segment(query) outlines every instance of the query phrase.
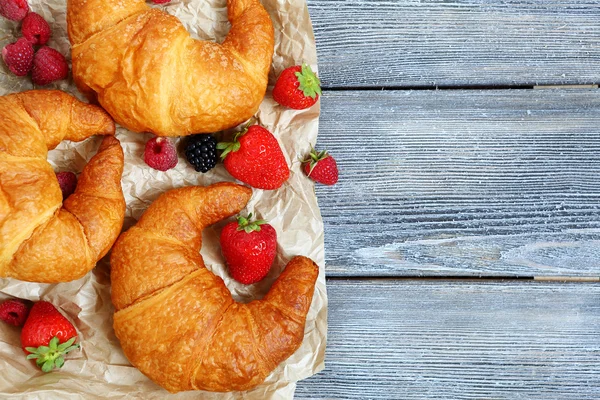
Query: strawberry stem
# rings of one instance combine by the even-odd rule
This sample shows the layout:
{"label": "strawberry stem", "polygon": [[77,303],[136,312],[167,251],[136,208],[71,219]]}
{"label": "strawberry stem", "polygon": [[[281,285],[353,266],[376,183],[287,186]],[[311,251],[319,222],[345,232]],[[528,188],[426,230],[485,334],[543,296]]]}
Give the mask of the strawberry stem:
{"label": "strawberry stem", "polygon": [[79,348],[79,344],[74,344],[76,338],[74,337],[70,339],[65,343],[59,344],[59,338],[55,336],[49,342],[48,346],[31,347],[27,347],[24,349],[31,353],[27,357],[27,359],[35,359],[37,366],[41,368],[43,372],[49,372],[56,368],[61,368],[64,364],[64,355],[75,349]]}
{"label": "strawberry stem", "polygon": [[299,85],[299,89],[303,91],[304,96],[314,99],[321,94],[320,81],[316,74],[314,73],[309,65],[303,63],[301,68],[301,72],[296,72],[295,74],[298,79]]}
{"label": "strawberry stem", "polygon": [[242,231],[243,229],[246,233],[250,233],[254,231],[258,232],[261,230],[260,225],[268,223],[264,220],[251,221],[252,213],[251,213],[246,217],[239,216],[237,220],[238,220],[238,226],[237,231]]}

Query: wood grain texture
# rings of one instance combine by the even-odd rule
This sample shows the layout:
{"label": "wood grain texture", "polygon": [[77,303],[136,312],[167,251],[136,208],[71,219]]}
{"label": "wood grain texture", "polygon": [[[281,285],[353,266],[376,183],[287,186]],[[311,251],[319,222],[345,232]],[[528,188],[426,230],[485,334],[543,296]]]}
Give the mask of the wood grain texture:
{"label": "wood grain texture", "polygon": [[309,10],[314,27],[319,59],[320,76],[326,87],[386,86],[421,87],[468,85],[514,85],[598,83],[600,79],[600,30],[597,25],[600,18],[600,3],[589,0],[495,0],[429,0],[425,1],[409,0],[308,0]]}
{"label": "wood grain texture", "polygon": [[329,280],[328,285],[329,301],[329,328],[325,371],[297,385],[296,398],[378,399],[600,399],[598,368],[600,353],[600,284],[537,283],[533,282],[415,281],[391,280],[359,281]]}
{"label": "wood grain texture", "polygon": [[551,275],[600,277],[600,90],[519,90],[471,91],[361,91],[327,92],[323,96],[318,147],[327,149],[337,158],[341,179],[334,187],[316,186],[325,226],[325,244],[328,276],[553,276]]}

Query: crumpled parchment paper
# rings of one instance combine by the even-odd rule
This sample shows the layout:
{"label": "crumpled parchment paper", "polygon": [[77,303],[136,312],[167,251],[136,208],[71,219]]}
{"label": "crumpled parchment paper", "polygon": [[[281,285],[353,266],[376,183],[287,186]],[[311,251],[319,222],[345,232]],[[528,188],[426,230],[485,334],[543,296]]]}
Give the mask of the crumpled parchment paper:
{"label": "crumpled parchment paper", "polygon": [[[0,323],[0,398],[31,399],[205,399],[293,399],[296,381],[309,377],[323,369],[327,327],[327,300],[324,267],[323,225],[312,182],[302,174],[300,160],[317,140],[319,105],[303,111],[285,109],[274,102],[271,96],[272,86],[280,72],[286,67],[306,62],[316,71],[316,48],[305,0],[262,0],[274,22],[276,47],[270,76],[270,88],[255,118],[278,138],[291,167],[291,176],[281,189],[274,191],[256,190],[244,213],[251,212],[273,225],[278,234],[278,255],[271,272],[262,282],[246,287],[230,279],[220,252],[219,234],[226,221],[204,230],[202,254],[208,268],[223,279],[237,300],[246,301],[264,296],[291,256],[302,255],[310,257],[321,267],[312,305],[307,320],[304,340],[300,349],[279,367],[256,389],[242,393],[185,392],[173,395],[162,389],[129,364],[112,329],[113,308],[110,298],[110,277],[108,257],[100,261],[95,269],[81,280],[53,285],[23,282],[11,279],[0,279],[0,301],[12,297],[51,301],[76,325],[83,350],[72,352],[61,370],[44,374],[26,359],[20,347],[19,329]],[[234,181],[221,164],[207,174],[196,173],[181,155],[177,167],[167,172],[160,172],[150,168],[143,161],[144,144],[152,135],[133,133],[119,127],[117,134],[125,151],[125,168],[122,181],[127,207],[124,230],[134,224],[151,202],[166,190],[191,185],[206,185],[221,181]],[[225,0],[175,0],[169,4],[161,7],[180,18],[195,38],[222,42],[229,29]],[[70,46],[66,31],[66,0],[29,0],[30,8],[49,21],[53,34],[49,44],[70,59]],[[79,173],[98,148],[100,139],[92,138],[80,143],[63,142],[49,154],[49,160],[56,171],[71,171]],[[30,79],[14,77],[0,61],[0,95],[34,89]],[[0,49],[20,36],[19,24],[0,18]],[[71,80],[66,80],[44,88],[57,88],[71,93],[83,100]]]}

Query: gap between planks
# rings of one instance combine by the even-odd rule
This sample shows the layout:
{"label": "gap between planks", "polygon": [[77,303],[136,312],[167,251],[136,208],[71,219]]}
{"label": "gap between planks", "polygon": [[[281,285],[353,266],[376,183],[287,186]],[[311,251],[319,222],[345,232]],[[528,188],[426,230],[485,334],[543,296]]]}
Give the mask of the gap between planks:
{"label": "gap between planks", "polygon": [[459,281],[480,282],[492,282],[529,281],[552,282],[600,282],[600,277],[588,276],[590,277],[546,276],[523,277],[507,276],[481,277],[465,276],[434,276],[430,277],[418,276],[333,276],[325,278],[329,281],[346,281],[350,280],[355,281],[443,281],[450,281],[455,282]]}
{"label": "gap between planks", "polygon": [[440,85],[430,86],[432,85],[414,86],[363,86],[341,87],[335,87],[323,85],[321,90],[328,91],[375,91],[394,90],[401,91],[424,90],[511,90],[546,90],[550,89],[554,90],[559,89],[598,89],[600,86],[597,84],[578,84],[576,85],[571,84],[567,85],[455,85]]}

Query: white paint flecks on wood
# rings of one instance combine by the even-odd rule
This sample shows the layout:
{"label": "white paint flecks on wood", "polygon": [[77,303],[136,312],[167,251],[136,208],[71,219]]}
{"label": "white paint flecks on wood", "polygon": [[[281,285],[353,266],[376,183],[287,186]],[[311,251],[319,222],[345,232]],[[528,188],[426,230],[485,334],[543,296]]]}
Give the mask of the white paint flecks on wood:
{"label": "white paint flecks on wood", "polygon": [[334,187],[316,186],[324,223],[328,276],[559,276],[600,276],[600,90],[514,90],[470,91],[362,91],[326,92],[323,97],[318,147],[329,150],[337,159],[340,170],[340,181]]}
{"label": "white paint flecks on wood", "polygon": [[354,281],[328,280],[329,324],[325,371],[297,385],[296,398],[381,399],[599,399],[600,395],[598,368],[600,357],[600,284],[541,283],[537,282],[415,281],[379,279]]}
{"label": "white paint flecks on wood", "polygon": [[315,32],[322,81],[327,87],[388,86],[415,86],[424,87],[466,85],[588,84],[600,82],[600,28],[600,3],[588,0],[541,1],[537,0],[501,1],[477,0],[433,1],[398,0],[392,1],[370,0],[309,0],[308,5]]}

